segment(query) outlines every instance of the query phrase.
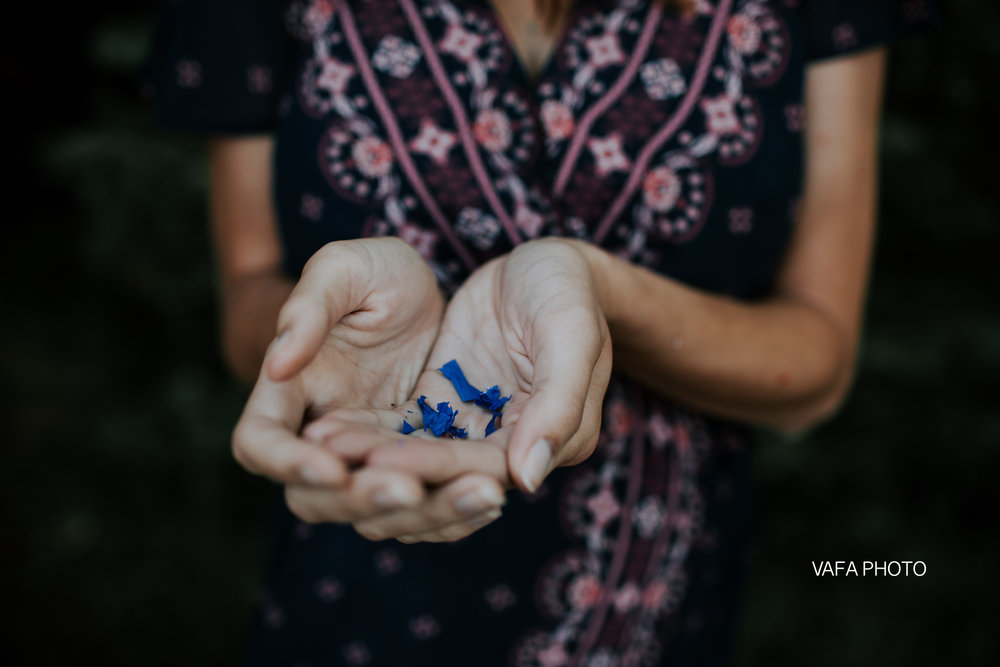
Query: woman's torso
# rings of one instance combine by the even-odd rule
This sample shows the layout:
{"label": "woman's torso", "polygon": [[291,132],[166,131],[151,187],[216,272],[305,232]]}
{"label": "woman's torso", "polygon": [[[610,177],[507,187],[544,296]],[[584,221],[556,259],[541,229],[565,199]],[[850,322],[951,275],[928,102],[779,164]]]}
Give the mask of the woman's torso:
{"label": "woman's torso", "polygon": [[[295,275],[318,246],[333,240],[391,233],[406,239],[431,263],[445,287],[455,288],[477,264],[531,238],[556,234],[588,239],[629,260],[706,290],[747,298],[766,293],[788,241],[800,188],[803,57],[797,13],[788,4],[758,0],[699,2],[694,16],[682,17],[641,0],[580,3],[536,85],[530,83],[486,0],[315,0],[292,3],[288,21],[301,46],[277,133],[275,190],[289,273]],[[266,664],[516,665],[716,664],[724,660],[745,544],[749,497],[748,436],[742,428],[693,413],[615,377],[607,395],[600,445],[585,464],[557,470],[533,497],[514,492],[501,519],[458,544],[369,543],[344,526],[306,527],[283,515],[276,558],[251,654]]]}

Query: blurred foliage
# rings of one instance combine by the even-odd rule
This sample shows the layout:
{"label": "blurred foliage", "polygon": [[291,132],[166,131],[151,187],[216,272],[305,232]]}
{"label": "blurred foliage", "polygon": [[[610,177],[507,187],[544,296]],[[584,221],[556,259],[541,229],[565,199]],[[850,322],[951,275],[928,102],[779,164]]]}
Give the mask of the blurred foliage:
{"label": "blurred foliage", "polygon": [[[214,278],[205,212],[205,166],[198,141],[153,130],[147,107],[134,93],[132,75],[148,46],[150,6],[122,1],[66,9],[42,54],[32,30],[6,41],[0,63],[11,89],[30,93],[11,110],[13,174],[3,185],[14,205],[3,222],[4,318],[0,394],[8,431],[0,476],[5,518],[3,597],[15,612],[7,650],[25,664],[229,664],[238,653],[258,577],[266,559],[274,490],[232,464],[227,443],[246,393],[226,375],[216,348]],[[994,3],[950,2],[940,29],[900,43],[892,55],[883,141],[882,216],[865,339],[854,393],[840,416],[802,439],[765,436],[757,460],[757,534],[744,604],[738,665],[999,665],[993,583],[998,543],[992,473],[999,468],[1000,324],[993,253],[1000,239],[994,161],[997,133],[1000,10]],[[924,560],[928,571],[923,578],[816,578],[811,560]],[[30,26],[45,23],[39,6]]]}

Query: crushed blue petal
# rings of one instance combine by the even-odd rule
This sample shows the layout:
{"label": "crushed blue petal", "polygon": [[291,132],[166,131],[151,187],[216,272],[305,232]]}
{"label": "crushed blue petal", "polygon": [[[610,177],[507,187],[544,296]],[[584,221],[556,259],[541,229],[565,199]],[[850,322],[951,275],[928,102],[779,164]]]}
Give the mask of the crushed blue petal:
{"label": "crushed blue petal", "polygon": [[468,435],[467,430],[463,428],[452,426],[448,429],[446,435],[447,435],[454,439],[467,439]]}
{"label": "crushed blue petal", "polygon": [[426,396],[421,395],[417,402],[423,414],[424,428],[425,431],[430,430],[436,437],[440,437],[446,433],[452,426],[458,411],[451,408],[448,402],[438,402],[436,410],[427,404],[426,400]]}
{"label": "crushed blue petal", "polygon": [[487,437],[498,429],[500,427],[496,424],[503,416],[498,412],[494,412],[492,417],[485,430],[485,436]]}
{"label": "crushed blue petal", "polygon": [[468,382],[462,370],[456,360],[452,360],[443,365],[439,370],[452,384],[462,401],[467,402],[477,399],[481,393],[480,390],[475,387]]}
{"label": "crushed blue petal", "polygon": [[416,429],[404,420],[401,431],[402,434],[409,434],[415,431]]}
{"label": "crushed blue petal", "polygon": [[498,386],[494,385],[485,391],[480,393],[475,400],[476,405],[484,408],[496,413],[502,410],[505,403],[511,399],[511,396],[503,397]]}

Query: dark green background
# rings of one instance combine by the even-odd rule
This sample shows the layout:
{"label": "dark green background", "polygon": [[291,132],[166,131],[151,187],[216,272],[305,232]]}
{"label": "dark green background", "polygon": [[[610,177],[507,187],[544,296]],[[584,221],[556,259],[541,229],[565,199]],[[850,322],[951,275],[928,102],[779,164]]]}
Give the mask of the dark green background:
{"label": "dark green background", "polygon": [[[228,438],[246,392],[227,377],[218,355],[211,255],[205,217],[205,170],[201,146],[195,139],[154,131],[147,106],[134,93],[132,76],[147,47],[151,2],[46,3],[4,21],[0,63],[8,123],[3,145],[5,206],[0,247],[3,316],[0,397],[4,432],[0,476],[4,511],[0,600],[6,609],[4,653],[20,664],[42,663],[119,665],[228,664],[237,654],[259,571],[265,563],[272,488],[240,471],[229,457]],[[860,370],[850,401],[838,417],[801,440],[768,438],[757,459],[757,533],[740,642],[739,665],[1000,665],[997,643],[997,505],[993,479],[1000,462],[998,263],[998,70],[1000,54],[998,3],[965,1],[946,3],[939,29],[899,44],[892,56],[883,144],[881,227]],[[925,560],[924,578],[817,579],[810,560],[839,559]]]}

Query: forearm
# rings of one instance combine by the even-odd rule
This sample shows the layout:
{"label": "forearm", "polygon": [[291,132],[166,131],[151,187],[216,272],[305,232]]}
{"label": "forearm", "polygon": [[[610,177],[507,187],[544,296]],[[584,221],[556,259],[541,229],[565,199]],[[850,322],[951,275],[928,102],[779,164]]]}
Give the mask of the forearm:
{"label": "forearm", "polygon": [[223,287],[221,296],[222,330],[222,345],[224,356],[232,372],[240,379],[250,384],[256,380],[268,346],[275,337],[279,311],[294,287],[292,281],[276,272],[263,272],[247,275]]}
{"label": "forearm", "polygon": [[282,253],[277,231],[276,216],[271,198],[271,159],[273,140],[268,136],[215,139],[209,145],[211,184],[211,217],[219,270],[223,353],[231,369],[237,377],[250,383],[255,382],[267,347],[276,334],[278,313],[291,291],[294,284],[281,273]]}
{"label": "forearm", "polygon": [[854,353],[851,335],[820,310],[803,301],[779,296],[751,304],[704,292],[615,258],[590,244],[577,245],[589,260],[613,341],[615,368],[657,392],[709,413],[763,425],[787,432],[800,430],[829,415],[840,402],[851,380]]}

